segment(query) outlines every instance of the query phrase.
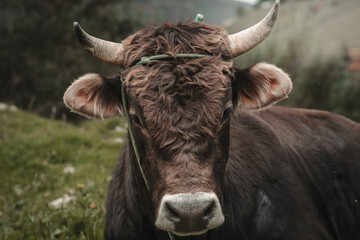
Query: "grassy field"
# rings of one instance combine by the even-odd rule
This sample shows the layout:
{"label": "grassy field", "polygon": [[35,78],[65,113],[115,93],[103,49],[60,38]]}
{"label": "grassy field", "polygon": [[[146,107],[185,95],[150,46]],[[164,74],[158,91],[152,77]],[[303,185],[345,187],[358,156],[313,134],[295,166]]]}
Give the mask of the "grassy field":
{"label": "grassy field", "polygon": [[[58,121],[47,120],[19,110],[0,110],[0,117],[0,239],[103,239],[105,203],[107,188],[111,173],[121,148],[121,142],[125,135],[125,122],[119,118],[106,121],[87,121],[78,126],[68,124]],[[75,200],[55,208],[51,202],[66,195]],[[73,169],[74,173],[65,173]]]}

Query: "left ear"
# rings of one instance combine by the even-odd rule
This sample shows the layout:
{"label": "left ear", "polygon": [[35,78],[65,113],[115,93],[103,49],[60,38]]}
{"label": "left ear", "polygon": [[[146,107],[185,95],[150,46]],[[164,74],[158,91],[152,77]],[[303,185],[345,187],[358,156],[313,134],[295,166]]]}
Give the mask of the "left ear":
{"label": "left ear", "polygon": [[279,68],[273,65],[265,63],[259,63],[246,69],[239,69],[235,70],[234,78],[232,83],[233,93],[233,100],[234,106],[250,110],[263,108],[271,105],[287,97],[292,88],[292,83],[290,77],[283,71]]}
{"label": "left ear", "polygon": [[75,80],[72,84],[66,91],[63,98],[66,105],[69,108],[73,111],[89,118],[104,119],[114,117],[121,114],[121,110],[120,106],[122,105],[121,96],[121,84],[118,76],[110,77],[104,77],[97,74],[87,74]]}

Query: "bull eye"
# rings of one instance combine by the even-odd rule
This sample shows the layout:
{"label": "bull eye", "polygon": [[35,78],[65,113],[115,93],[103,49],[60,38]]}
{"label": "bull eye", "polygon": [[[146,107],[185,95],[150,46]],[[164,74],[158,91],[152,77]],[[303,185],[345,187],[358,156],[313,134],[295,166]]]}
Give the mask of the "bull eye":
{"label": "bull eye", "polygon": [[229,119],[231,112],[231,108],[226,108],[228,109],[225,109],[222,116],[221,123],[222,123],[228,119]]}
{"label": "bull eye", "polygon": [[140,118],[136,115],[131,115],[131,117],[134,123],[141,126],[142,125],[141,122]]}

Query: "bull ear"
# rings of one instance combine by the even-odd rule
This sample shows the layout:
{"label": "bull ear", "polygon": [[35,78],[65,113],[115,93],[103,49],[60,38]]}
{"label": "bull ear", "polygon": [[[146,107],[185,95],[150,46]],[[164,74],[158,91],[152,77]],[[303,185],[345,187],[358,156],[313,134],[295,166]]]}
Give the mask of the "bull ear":
{"label": "bull ear", "polygon": [[87,74],[75,80],[72,84],[66,91],[63,98],[66,105],[68,107],[73,111],[89,118],[93,118],[104,119],[116,116],[120,114],[121,98],[121,84],[118,76],[114,77],[103,77],[97,74]]}
{"label": "bull ear", "polygon": [[265,63],[259,63],[246,69],[236,70],[232,84],[233,88],[233,98],[234,106],[237,106],[243,109],[253,110],[263,108],[271,105],[287,97],[292,88],[292,83],[289,76],[285,72],[273,65]]}

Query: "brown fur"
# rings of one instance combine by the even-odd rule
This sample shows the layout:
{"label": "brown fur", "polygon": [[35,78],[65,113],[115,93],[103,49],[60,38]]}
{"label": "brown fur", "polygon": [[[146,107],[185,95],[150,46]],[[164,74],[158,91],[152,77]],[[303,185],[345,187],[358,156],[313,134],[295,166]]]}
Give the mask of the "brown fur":
{"label": "brown fur", "polygon": [[125,66],[131,66],[141,59],[141,57],[147,56],[147,57],[160,54],[167,54],[174,55],[180,53],[190,53],[207,54],[215,56],[221,56],[225,59],[230,59],[230,54],[228,44],[227,35],[224,29],[214,26],[199,22],[191,22],[175,24],[167,22],[162,25],[156,25],[140,30],[123,41],[125,52],[124,51]]}
{"label": "brown fur", "polygon": [[[165,23],[161,26],[153,26],[138,32],[123,41],[124,47],[125,69],[121,73],[124,83],[131,121],[143,168],[150,188],[147,192],[130,143],[126,143],[115,170],[109,188],[106,218],[106,239],[169,239],[166,233],[155,228],[154,224],[162,195],[167,194],[205,192],[214,192],[218,197],[225,216],[225,223],[217,229],[213,229],[200,236],[191,236],[184,239],[262,239],[266,240],[285,239],[297,240],[310,239],[360,239],[360,209],[358,203],[360,196],[360,125],[330,113],[282,108],[269,108],[255,115],[244,110],[265,107],[286,97],[291,89],[290,79],[284,72],[274,66],[262,63],[243,70],[237,68],[227,61],[230,57],[226,32],[222,29],[202,23],[189,22],[184,24]],[[83,83],[80,77],[69,89],[64,101],[75,111],[90,117],[97,117],[98,105],[107,116],[115,116],[114,106],[122,107],[120,96],[120,84],[113,84],[114,80],[101,78],[97,75]],[[213,55],[208,57],[195,59],[179,58],[152,61],[146,65],[134,65],[141,57],[162,54],[174,55],[178,53],[197,53]],[[226,110],[232,107],[240,109],[238,116],[226,117]]]}

